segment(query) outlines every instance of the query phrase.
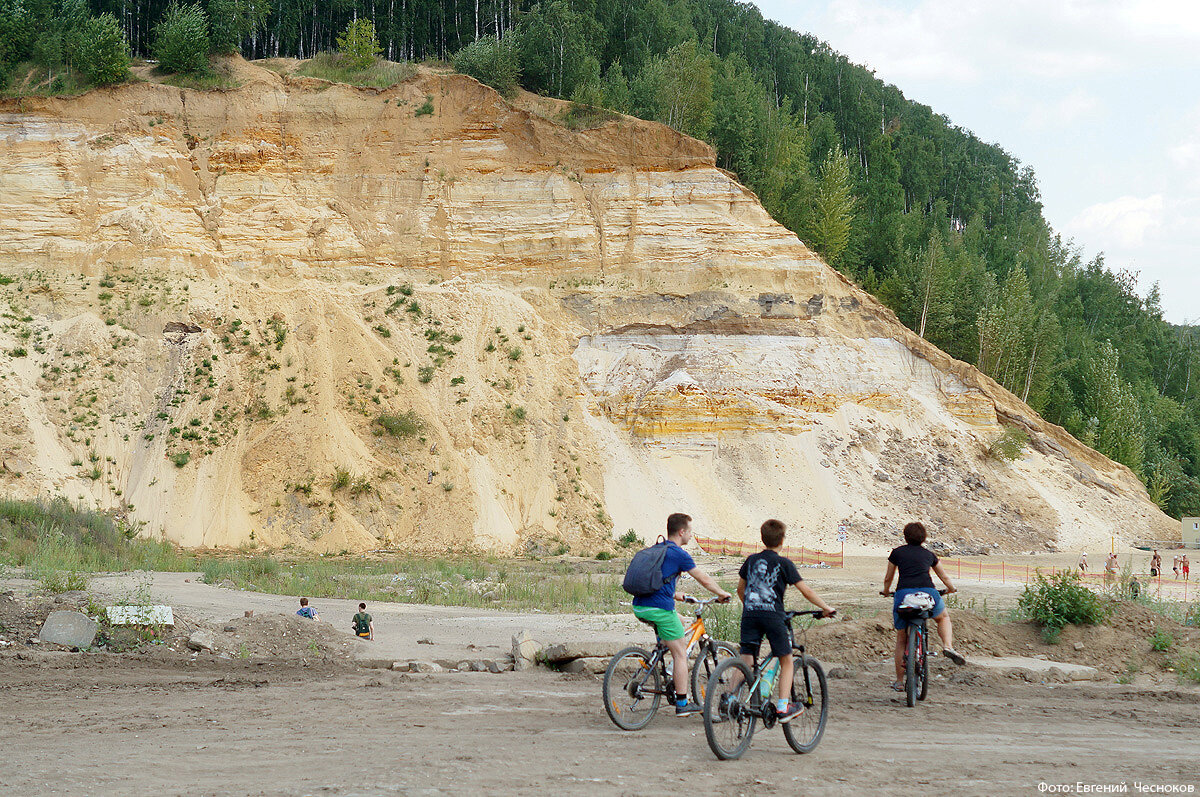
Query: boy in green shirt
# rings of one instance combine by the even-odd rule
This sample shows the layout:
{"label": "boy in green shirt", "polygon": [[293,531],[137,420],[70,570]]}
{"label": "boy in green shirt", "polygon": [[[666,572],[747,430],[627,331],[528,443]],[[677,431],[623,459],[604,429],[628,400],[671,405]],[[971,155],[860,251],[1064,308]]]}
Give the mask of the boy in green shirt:
{"label": "boy in green shirt", "polygon": [[373,641],[373,623],[371,615],[366,613],[366,603],[359,603],[359,612],[354,615],[353,620],[353,625],[355,633],[357,637]]}

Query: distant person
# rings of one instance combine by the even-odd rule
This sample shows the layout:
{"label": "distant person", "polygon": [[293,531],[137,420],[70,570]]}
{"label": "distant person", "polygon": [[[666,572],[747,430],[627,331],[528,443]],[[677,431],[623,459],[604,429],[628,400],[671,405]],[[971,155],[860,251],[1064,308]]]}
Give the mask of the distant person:
{"label": "distant person", "polygon": [[1086,574],[1088,565],[1086,552],[1081,552],[1080,557],[1078,564],[1081,573]]}
{"label": "distant person", "polygon": [[353,626],[356,636],[362,639],[373,641],[373,621],[371,615],[366,612],[366,603],[359,603],[359,612],[353,616]]}
{"label": "distant person", "polygon": [[[897,691],[904,691],[905,660],[908,638],[908,623],[900,617],[898,610],[907,595],[916,592],[924,592],[934,601],[934,607],[931,613],[943,646],[943,653],[957,665],[963,665],[965,660],[953,647],[952,623],[943,601],[930,576],[932,570],[946,587],[948,593],[957,592],[935,554],[923,546],[928,533],[920,522],[910,522],[902,529],[906,544],[895,548],[889,556],[883,586],[882,594],[886,596],[894,595],[893,624],[896,631],[895,666],[896,679],[891,686]],[[894,594],[890,586],[898,571],[899,575]]]}
{"label": "distant person", "polygon": [[320,619],[315,609],[309,606],[309,601],[307,597],[302,597],[299,599],[300,609],[295,613],[299,616],[316,621]]}
{"label": "distant person", "polygon": [[1173,573],[1175,578],[1178,579],[1180,574],[1179,572],[1180,568],[1180,558],[1177,554],[1173,558]]}
{"label": "distant person", "polygon": [[1112,584],[1115,579],[1118,568],[1118,560],[1116,552],[1109,555],[1106,559],[1104,568],[1105,574],[1105,582],[1106,586]]}
{"label": "distant person", "polygon": [[1180,560],[1181,567],[1184,580],[1190,580],[1189,574],[1190,572],[1190,561],[1187,555],[1183,554]]}
{"label": "distant person", "polygon": [[1150,576],[1153,578],[1158,576],[1161,569],[1161,557],[1157,549],[1153,549],[1152,556],[1150,563]]}

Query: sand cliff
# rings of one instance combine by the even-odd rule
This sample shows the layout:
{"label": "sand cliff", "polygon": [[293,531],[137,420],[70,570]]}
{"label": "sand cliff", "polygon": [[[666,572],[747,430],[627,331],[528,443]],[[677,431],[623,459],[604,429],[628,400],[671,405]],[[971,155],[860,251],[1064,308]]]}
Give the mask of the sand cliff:
{"label": "sand cliff", "polygon": [[[948,545],[999,544],[1008,551],[1178,534],[1178,526],[1155,507],[1134,475],[1047,423],[985,375],[935,349],[900,325],[889,311],[824,264],[716,163],[708,146],[659,125],[626,118],[574,132],[532,111],[550,104],[524,96],[511,103],[467,77],[428,71],[383,92],[290,77],[238,61],[239,89],[198,93],[146,81],[68,99],[11,100],[0,107],[0,293],[6,308],[0,338],[0,492],[19,495],[54,493],[123,510],[149,533],[197,546],[290,545],[315,550],[568,547],[588,553],[630,528],[652,536],[668,511],[688,510],[709,537],[752,538],[762,517],[776,514],[793,525],[797,544],[831,545],[839,522],[861,543],[884,545],[904,519],[923,517]],[[1004,422],[1026,428],[1032,444],[1016,463],[985,456]],[[416,115],[428,96],[435,112]]]}

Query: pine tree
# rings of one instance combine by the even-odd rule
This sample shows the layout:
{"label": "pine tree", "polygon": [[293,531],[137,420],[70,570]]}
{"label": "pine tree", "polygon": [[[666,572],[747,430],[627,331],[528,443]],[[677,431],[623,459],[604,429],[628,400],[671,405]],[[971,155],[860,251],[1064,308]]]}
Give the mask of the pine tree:
{"label": "pine tree", "polygon": [[106,13],[99,16],[87,19],[80,27],[73,61],[76,67],[94,85],[104,85],[122,82],[129,78],[128,59],[128,48],[119,24],[113,15]]}
{"label": "pine tree", "polygon": [[810,217],[801,234],[806,243],[820,254],[828,264],[837,268],[842,267],[842,257],[849,243],[857,203],[854,194],[849,164],[839,146],[829,151],[820,168],[818,183]]}
{"label": "pine tree", "polygon": [[197,4],[182,6],[172,2],[155,29],[154,53],[158,60],[160,69],[167,72],[182,73],[199,73],[208,70],[209,38],[207,16]]}
{"label": "pine tree", "polygon": [[366,18],[360,18],[351,22],[338,37],[337,41],[339,53],[344,57],[348,66],[354,69],[366,69],[374,64],[382,49],[379,44],[376,34],[374,23]]}

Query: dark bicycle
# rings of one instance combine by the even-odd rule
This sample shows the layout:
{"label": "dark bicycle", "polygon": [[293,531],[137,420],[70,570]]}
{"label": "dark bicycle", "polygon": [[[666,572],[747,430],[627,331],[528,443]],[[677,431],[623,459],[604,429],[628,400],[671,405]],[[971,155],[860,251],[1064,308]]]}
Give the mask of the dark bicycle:
{"label": "dark bicycle", "polygon": [[[675,692],[672,675],[668,667],[671,657],[669,649],[660,639],[652,652],[636,647],[627,648],[617,653],[610,661],[605,673],[602,690],[606,711],[613,723],[623,730],[639,730],[649,723],[659,708],[663,695],[673,700]],[[691,660],[690,681],[692,700],[702,705],[709,677],[725,659],[736,656],[736,651],[730,643],[714,640],[708,635],[702,616],[705,609],[720,598],[699,599],[686,595],[683,602],[696,605],[695,618],[686,630],[687,654]]]}
{"label": "dark bicycle", "polygon": [[[707,741],[714,754],[721,760],[738,759],[749,747],[758,722],[768,729],[777,724],[778,714],[773,695],[779,668],[776,656],[769,655],[760,665],[756,662],[752,670],[740,657],[728,658],[718,666],[710,678],[704,705],[704,722]],[[805,707],[803,713],[783,725],[784,737],[795,752],[801,754],[812,752],[819,744],[827,719],[827,677],[820,662],[807,655],[804,640],[796,645],[792,619],[799,616],[823,617],[822,610],[786,611],[794,655],[794,672],[790,700]]]}
{"label": "dark bicycle", "polygon": [[[912,707],[926,698],[928,689],[928,639],[927,622],[931,617],[932,605],[927,608],[901,607],[896,610],[900,618],[906,622],[908,631],[907,648],[905,656],[905,683],[906,705]],[[948,590],[942,589],[938,591],[941,596],[947,594]],[[892,593],[881,592],[881,595],[888,596]]]}

